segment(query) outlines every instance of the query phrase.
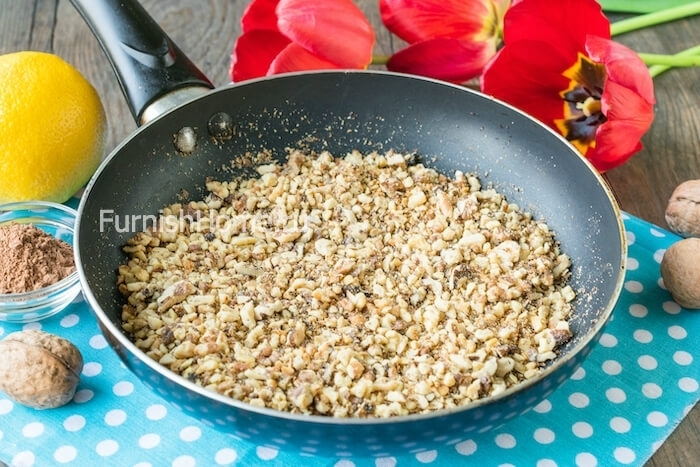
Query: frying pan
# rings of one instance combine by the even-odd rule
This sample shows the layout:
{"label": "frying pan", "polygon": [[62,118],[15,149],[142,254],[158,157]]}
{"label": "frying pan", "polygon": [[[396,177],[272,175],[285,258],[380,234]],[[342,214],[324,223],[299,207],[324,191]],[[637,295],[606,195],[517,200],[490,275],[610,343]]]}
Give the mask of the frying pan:
{"label": "frying pan", "polygon": [[[414,452],[460,441],[495,428],[535,406],[570,377],[593,348],[613,310],[623,284],[626,244],[619,208],[601,176],[563,138],[515,108],[474,91],[430,79],[378,71],[323,71],[290,74],[238,83],[214,90],[208,80],[183,54],[136,1],[72,0],[108,55],[139,127],[106,158],[87,185],[80,206],[75,238],[77,267],[84,293],[108,341],[130,370],[154,391],[185,412],[222,431],[271,447],[334,456],[386,456]],[[204,389],[162,367],[139,350],[120,330],[121,298],[115,285],[117,268],[125,259],[120,247],[136,232],[105,220],[157,214],[166,204],[204,197],[206,177],[225,179],[253,170],[254,162],[244,155],[268,150],[276,160],[284,161],[287,147],[343,155],[354,148],[364,152],[390,150],[416,154],[425,164],[449,176],[457,170],[473,172],[537,218],[548,223],[573,263],[572,285],[578,293],[571,325],[575,337],[561,349],[561,355],[539,376],[497,395],[462,407],[430,413],[384,419],[347,419],[291,414],[249,405]],[[177,144],[183,134],[185,144]]]}

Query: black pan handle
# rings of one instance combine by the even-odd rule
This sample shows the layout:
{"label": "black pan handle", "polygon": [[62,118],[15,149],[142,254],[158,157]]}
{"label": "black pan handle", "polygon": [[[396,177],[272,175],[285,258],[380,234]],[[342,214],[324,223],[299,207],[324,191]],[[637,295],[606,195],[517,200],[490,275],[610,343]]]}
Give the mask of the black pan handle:
{"label": "black pan handle", "polygon": [[206,93],[214,87],[206,77],[173,42],[156,22],[136,0],[70,0],[73,5],[86,22],[110,61],[132,114],[138,125],[143,124],[182,102]]}

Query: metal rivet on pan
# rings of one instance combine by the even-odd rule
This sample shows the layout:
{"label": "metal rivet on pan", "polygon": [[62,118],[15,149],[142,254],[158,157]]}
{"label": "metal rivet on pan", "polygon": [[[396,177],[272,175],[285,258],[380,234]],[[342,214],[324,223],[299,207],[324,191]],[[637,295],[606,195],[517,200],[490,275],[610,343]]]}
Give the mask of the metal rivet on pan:
{"label": "metal rivet on pan", "polygon": [[217,140],[229,140],[233,135],[234,129],[233,120],[231,116],[224,112],[218,112],[211,117],[208,122],[208,130],[210,135]]}
{"label": "metal rivet on pan", "polygon": [[174,144],[176,149],[180,152],[184,154],[189,154],[193,152],[196,146],[196,139],[197,139],[195,131],[192,127],[182,127],[176,134],[174,138]]}

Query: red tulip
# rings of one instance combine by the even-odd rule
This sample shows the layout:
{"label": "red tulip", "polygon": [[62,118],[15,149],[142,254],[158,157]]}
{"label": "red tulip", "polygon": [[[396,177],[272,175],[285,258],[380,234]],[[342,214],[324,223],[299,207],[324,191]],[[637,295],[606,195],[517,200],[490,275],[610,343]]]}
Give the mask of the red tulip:
{"label": "red tulip", "polygon": [[577,148],[601,173],[625,163],[642,146],[640,140],[653,121],[654,93],[652,79],[645,64],[635,52],[620,44],[610,40],[610,24],[595,0],[522,0],[509,9],[504,18],[504,46],[486,67],[481,78],[481,91],[510,103],[537,118],[559,132]]}
{"label": "red tulip", "polygon": [[379,4],[382,21],[389,30],[410,45],[392,55],[387,64],[388,70],[421,75],[458,83],[463,83],[479,75],[488,61],[494,56],[500,43],[503,24],[503,16],[510,5],[512,0],[380,0]]}
{"label": "red tulip", "polygon": [[375,37],[373,29],[360,9],[350,0],[253,0],[246,8],[241,19],[242,34],[234,45],[230,70],[231,79],[236,82],[257,77],[295,71],[326,69],[362,69],[367,67],[371,61]]}

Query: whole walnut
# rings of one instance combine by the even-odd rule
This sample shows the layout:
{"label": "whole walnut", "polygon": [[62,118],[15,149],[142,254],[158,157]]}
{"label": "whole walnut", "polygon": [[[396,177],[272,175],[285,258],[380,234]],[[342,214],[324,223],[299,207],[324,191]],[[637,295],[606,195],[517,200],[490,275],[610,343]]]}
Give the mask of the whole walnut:
{"label": "whole walnut", "polygon": [[52,408],[64,405],[73,399],[83,366],[83,359],[79,350],[69,341],[56,335],[38,330],[26,330],[8,334],[0,343],[0,389],[18,403],[39,409]]}
{"label": "whole walnut", "polygon": [[661,262],[660,270],[664,285],[678,304],[685,308],[692,309],[700,309],[700,238],[685,238],[674,243],[666,250]]}
{"label": "whole walnut", "polygon": [[665,219],[670,229],[674,232],[684,237],[700,237],[700,179],[686,181],[677,186],[670,198],[665,213]]}

